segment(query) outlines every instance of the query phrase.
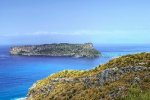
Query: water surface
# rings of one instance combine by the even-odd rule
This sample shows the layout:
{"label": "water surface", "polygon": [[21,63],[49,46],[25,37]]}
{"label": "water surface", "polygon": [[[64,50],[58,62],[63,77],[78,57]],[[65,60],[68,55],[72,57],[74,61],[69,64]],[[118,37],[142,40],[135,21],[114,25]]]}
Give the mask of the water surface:
{"label": "water surface", "polygon": [[17,56],[13,56],[9,55],[9,50],[10,46],[0,46],[0,100],[12,100],[18,98],[25,97],[28,91],[29,87],[31,87],[33,83],[40,79],[44,78],[53,73],[68,69],[82,70],[86,70],[91,69],[99,65],[100,64],[104,63],[115,57],[123,55],[136,53],[141,52],[149,52],[150,50],[150,46],[148,45],[123,45],[125,46],[117,45],[95,45],[96,48],[100,51],[101,51],[102,55],[101,57],[92,59],[84,58],[80,58],[60,57],[35,57]]}

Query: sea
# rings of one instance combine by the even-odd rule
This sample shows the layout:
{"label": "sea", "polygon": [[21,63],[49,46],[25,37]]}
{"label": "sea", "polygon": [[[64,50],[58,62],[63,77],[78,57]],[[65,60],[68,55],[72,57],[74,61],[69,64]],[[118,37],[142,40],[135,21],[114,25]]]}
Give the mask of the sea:
{"label": "sea", "polygon": [[28,56],[30,57],[24,56],[13,56],[9,54],[9,51],[11,46],[0,46],[0,100],[23,100],[27,95],[29,89],[33,84],[34,83],[54,73],[64,70],[88,70],[93,68],[99,65],[107,62],[112,59],[122,55],[133,54],[143,52],[150,52],[150,45],[94,45],[95,48],[100,51],[102,55],[100,57],[96,58],[84,58],[64,57],[38,57]]}

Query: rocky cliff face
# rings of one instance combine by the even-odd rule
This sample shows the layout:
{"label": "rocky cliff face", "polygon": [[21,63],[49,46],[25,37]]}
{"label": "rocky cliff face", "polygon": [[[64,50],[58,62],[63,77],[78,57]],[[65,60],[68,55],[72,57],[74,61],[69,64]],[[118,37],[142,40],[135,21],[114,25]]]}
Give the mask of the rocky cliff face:
{"label": "rocky cliff face", "polygon": [[[127,95],[133,94],[133,97],[139,96],[141,92],[142,93],[146,93],[148,91],[149,94],[144,97],[149,98],[147,100],[149,100],[150,94],[150,53],[140,53],[142,54],[129,55],[117,58],[112,60],[105,64],[88,71],[64,71],[54,74],[43,80],[41,80],[34,84],[30,89],[28,95],[28,100],[116,100],[114,99],[121,100],[131,100],[131,98],[130,99],[125,99],[130,96]],[[135,99],[132,98],[132,100],[137,100]],[[145,99],[146,98],[142,99],[140,100],[145,100]]]}
{"label": "rocky cliff face", "polygon": [[73,44],[62,43],[58,44],[50,44],[38,45],[26,46],[22,46],[12,47],[10,51],[11,54],[14,55],[18,55],[33,56],[66,56],[81,57],[96,57],[100,55],[100,54],[95,48],[94,50],[93,44],[89,43],[83,44]]}

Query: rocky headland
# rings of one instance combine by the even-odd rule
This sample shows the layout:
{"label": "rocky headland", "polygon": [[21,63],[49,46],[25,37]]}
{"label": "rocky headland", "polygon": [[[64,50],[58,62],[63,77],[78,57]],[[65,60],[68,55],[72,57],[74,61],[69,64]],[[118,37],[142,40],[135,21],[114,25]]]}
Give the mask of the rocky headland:
{"label": "rocky headland", "polygon": [[28,93],[27,100],[150,100],[150,53],[138,53],[140,54],[128,55],[124,56],[111,60],[107,63],[102,65],[100,65],[94,69],[87,71],[67,70],[51,75],[48,77],[42,80],[36,82],[30,89]]}
{"label": "rocky headland", "polygon": [[100,56],[99,50],[98,52],[95,48],[94,48],[92,43],[78,44],[71,44],[65,43],[61,43],[59,44],[50,44],[36,45],[32,45],[20,46],[12,47],[10,51],[10,52],[12,55],[16,55],[33,56],[63,56],[80,57],[96,57]]}

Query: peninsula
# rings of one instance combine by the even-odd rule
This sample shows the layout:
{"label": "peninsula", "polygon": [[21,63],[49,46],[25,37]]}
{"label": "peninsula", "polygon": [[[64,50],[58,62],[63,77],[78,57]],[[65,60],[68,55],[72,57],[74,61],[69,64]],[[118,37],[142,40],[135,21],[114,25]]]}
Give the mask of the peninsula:
{"label": "peninsula", "polygon": [[72,44],[64,43],[60,43],[58,44],[48,44],[38,45],[34,45],[18,46],[12,47],[10,51],[10,54],[15,55],[34,56],[62,56],[79,57],[98,57],[100,55],[99,51],[94,48],[92,43],[78,44]]}
{"label": "peninsula", "polygon": [[29,91],[28,94],[27,100],[149,100],[150,98],[150,53],[138,53],[140,54],[128,55],[124,56],[111,60],[107,63],[102,65],[100,65],[94,69],[88,71],[66,70],[52,75],[44,79],[39,81],[32,86]]}

